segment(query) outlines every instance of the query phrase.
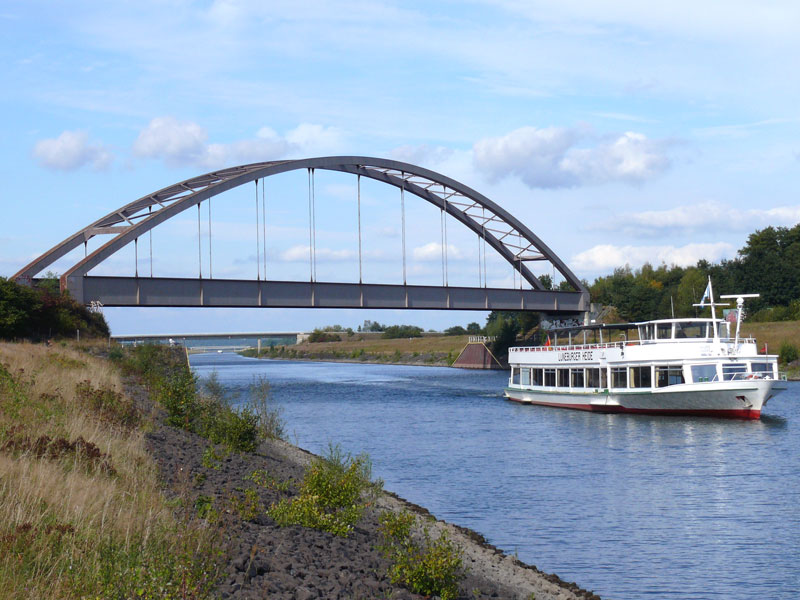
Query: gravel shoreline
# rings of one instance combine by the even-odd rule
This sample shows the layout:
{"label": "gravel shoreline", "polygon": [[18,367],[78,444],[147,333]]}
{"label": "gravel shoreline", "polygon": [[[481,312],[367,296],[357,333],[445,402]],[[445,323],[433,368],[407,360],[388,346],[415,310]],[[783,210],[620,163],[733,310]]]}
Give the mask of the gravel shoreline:
{"label": "gravel shoreline", "polygon": [[[155,428],[147,434],[147,446],[160,470],[166,496],[181,497],[192,508],[198,500],[209,502],[220,512],[219,527],[226,550],[225,575],[217,590],[219,597],[239,600],[260,598],[309,600],[317,598],[333,599],[386,598],[401,600],[424,598],[391,583],[387,575],[389,564],[379,552],[378,516],[384,511],[411,510],[426,518],[434,536],[443,528],[448,529],[451,539],[461,546],[467,573],[461,582],[459,598],[480,600],[495,598],[549,600],[600,599],[596,595],[523,563],[487,543],[479,533],[434,519],[428,511],[388,492],[381,493],[348,538],[298,526],[278,527],[263,509],[278,500],[295,494],[298,486],[292,485],[286,490],[254,485],[245,478],[256,470],[264,470],[276,481],[299,481],[313,454],[279,440],[263,442],[255,453],[218,453],[218,459],[209,462],[209,441],[192,433],[164,425],[159,416]],[[228,507],[244,497],[244,489],[256,489],[262,509],[254,519],[244,520]],[[141,387],[130,385],[128,391],[142,408],[152,406]]]}

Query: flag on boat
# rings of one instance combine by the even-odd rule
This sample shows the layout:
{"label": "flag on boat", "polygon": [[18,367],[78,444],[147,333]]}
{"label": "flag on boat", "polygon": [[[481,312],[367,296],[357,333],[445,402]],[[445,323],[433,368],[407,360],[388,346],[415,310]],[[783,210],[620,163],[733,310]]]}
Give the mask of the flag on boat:
{"label": "flag on boat", "polygon": [[550,338],[548,333],[545,344],[546,347],[550,347],[551,345],[551,343]]}
{"label": "flag on boat", "polygon": [[711,301],[711,281],[709,276],[709,280],[703,296],[699,305],[701,309],[702,308],[703,308],[707,299],[710,303]]}

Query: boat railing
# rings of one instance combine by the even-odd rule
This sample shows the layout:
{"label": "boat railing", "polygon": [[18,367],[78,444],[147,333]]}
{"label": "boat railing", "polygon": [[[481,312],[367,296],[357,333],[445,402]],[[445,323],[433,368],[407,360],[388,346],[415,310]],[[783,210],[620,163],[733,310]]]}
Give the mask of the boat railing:
{"label": "boat railing", "polygon": [[[638,340],[632,340],[611,342],[559,345],[524,346],[512,347],[511,350],[522,352],[574,351],[577,350],[620,348],[643,345],[651,345],[657,343],[667,343],[671,342],[688,343],[710,343],[715,340],[712,338],[680,338],[676,339]],[[740,338],[739,344],[756,343],[755,338]],[[735,344],[734,338],[720,338],[719,341],[724,344]]]}
{"label": "boat railing", "polygon": [[787,380],[787,376],[785,372],[779,371],[776,379],[773,370],[762,370],[764,371],[742,372],[728,373],[721,379],[716,373],[713,378],[699,380],[695,383],[714,383],[722,381],[744,381],[764,379],[765,380],[775,380],[785,381]]}

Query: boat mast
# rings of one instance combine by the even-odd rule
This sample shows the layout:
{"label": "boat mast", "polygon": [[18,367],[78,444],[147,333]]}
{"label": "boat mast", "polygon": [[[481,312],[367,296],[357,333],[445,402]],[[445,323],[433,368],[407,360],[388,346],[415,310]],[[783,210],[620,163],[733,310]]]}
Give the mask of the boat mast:
{"label": "boat mast", "polygon": [[719,340],[719,334],[717,324],[715,307],[719,306],[721,307],[730,305],[727,303],[716,303],[714,299],[713,289],[710,274],[708,280],[708,284],[700,303],[698,304],[693,304],[693,306],[704,308],[706,304],[705,301],[708,297],[712,315],[713,338],[717,343]]}
{"label": "boat mast", "polygon": [[740,327],[743,316],[743,307],[745,298],[756,298],[760,296],[760,294],[740,294],[736,295],[723,295],[719,298],[736,298],[737,312],[737,321],[735,339],[735,346],[737,349],[740,335]]}

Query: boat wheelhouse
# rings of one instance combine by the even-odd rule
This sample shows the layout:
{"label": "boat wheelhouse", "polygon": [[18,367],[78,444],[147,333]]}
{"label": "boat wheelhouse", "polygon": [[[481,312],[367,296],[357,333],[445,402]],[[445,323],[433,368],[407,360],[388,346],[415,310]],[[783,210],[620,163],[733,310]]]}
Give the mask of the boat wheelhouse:
{"label": "boat wheelhouse", "polygon": [[[509,350],[510,380],[505,392],[507,398],[518,402],[601,412],[620,412],[677,415],[716,416],[757,419],[769,399],[786,387],[784,375],[778,371],[777,355],[759,354],[755,338],[739,338],[739,318],[735,336],[731,337],[730,322],[713,318],[667,319],[617,325],[588,325],[552,330],[556,343],[537,346],[514,347]],[[743,299],[739,297],[740,317]]]}

